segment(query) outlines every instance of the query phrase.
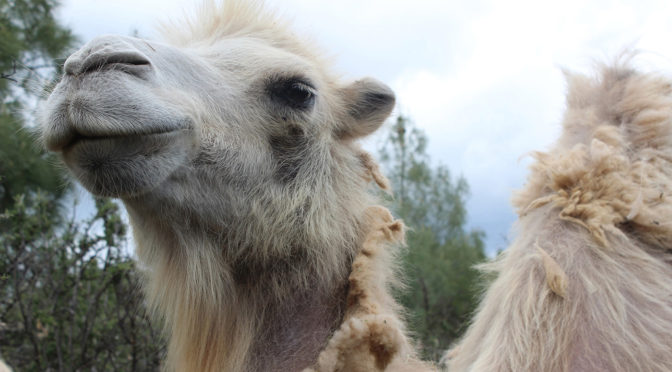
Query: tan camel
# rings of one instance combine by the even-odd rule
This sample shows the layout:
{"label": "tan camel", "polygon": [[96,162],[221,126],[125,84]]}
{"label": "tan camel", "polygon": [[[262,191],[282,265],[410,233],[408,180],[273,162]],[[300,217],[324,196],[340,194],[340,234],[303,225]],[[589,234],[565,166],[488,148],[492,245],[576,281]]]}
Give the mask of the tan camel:
{"label": "tan camel", "polygon": [[136,243],[138,259],[146,274],[145,290],[150,308],[165,321],[169,342],[166,365],[172,371],[298,371],[307,368],[318,371],[416,370],[427,367],[416,362],[396,305],[389,293],[395,281],[394,243],[403,237],[402,225],[378,206],[366,187],[372,179],[384,187],[385,181],[370,156],[358,147],[356,140],[375,131],[390,114],[396,98],[386,85],[369,78],[343,85],[328,69],[328,64],[282,22],[255,2],[231,1],[219,6],[206,1],[197,17],[180,25],[166,26],[166,43],[116,36],[97,37],[67,59],[63,79],[53,91],[42,113],[43,138],[48,149],[59,152],[76,179],[93,194],[120,198],[128,210]]}
{"label": "tan camel", "polygon": [[488,290],[466,335],[446,356],[449,371],[492,372],[599,372],[603,371],[654,372],[672,371],[672,198],[672,81],[657,75],[639,73],[619,62],[615,67],[603,68],[596,79],[569,74],[569,92],[562,136],[549,153],[537,153],[527,185],[513,200],[520,213],[517,239],[496,261],[484,268],[498,277]]}

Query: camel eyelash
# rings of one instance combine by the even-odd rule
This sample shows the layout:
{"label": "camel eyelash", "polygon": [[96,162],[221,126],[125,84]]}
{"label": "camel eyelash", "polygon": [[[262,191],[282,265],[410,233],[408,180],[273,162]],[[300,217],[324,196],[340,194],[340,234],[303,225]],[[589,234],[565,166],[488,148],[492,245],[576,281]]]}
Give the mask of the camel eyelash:
{"label": "camel eyelash", "polygon": [[304,111],[313,107],[315,102],[316,92],[314,85],[306,79],[299,77],[291,77],[289,78],[282,78],[271,81],[267,86],[267,90],[272,100],[282,105],[292,109]]}

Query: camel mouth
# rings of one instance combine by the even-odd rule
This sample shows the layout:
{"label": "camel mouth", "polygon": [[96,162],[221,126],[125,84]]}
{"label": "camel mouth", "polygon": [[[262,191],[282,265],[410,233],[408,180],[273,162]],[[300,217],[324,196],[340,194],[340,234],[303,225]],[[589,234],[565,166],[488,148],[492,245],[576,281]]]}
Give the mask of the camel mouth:
{"label": "camel mouth", "polygon": [[[101,86],[99,91],[88,88],[84,89],[67,82],[56,88],[60,91],[52,94],[52,102],[48,102],[48,115],[44,124],[43,139],[47,149],[54,152],[65,152],[84,142],[95,142],[107,139],[118,140],[123,139],[130,140],[134,137],[148,137],[175,132],[193,131],[194,123],[192,118],[168,105],[162,105],[143,101],[143,90],[119,89],[123,94],[109,94],[116,86]],[[125,109],[123,115],[108,109],[115,104]]]}
{"label": "camel mouth", "polygon": [[89,136],[83,135],[75,135],[72,139],[61,151],[66,158],[75,155],[91,154],[109,159],[114,159],[117,157],[128,158],[137,156],[148,157],[160,152],[176,138],[181,137],[181,133],[185,130],[171,130],[169,131],[163,131],[146,133],[118,134]]}
{"label": "camel mouth", "polygon": [[87,135],[77,132],[74,133],[70,139],[66,143],[62,145],[61,150],[63,153],[68,152],[74,148],[79,144],[86,143],[93,143],[97,142],[102,143],[102,141],[126,141],[140,139],[150,140],[153,136],[155,138],[164,135],[176,134],[177,132],[184,131],[183,129],[178,129],[176,130],[171,130],[142,133],[114,134],[105,134]]}

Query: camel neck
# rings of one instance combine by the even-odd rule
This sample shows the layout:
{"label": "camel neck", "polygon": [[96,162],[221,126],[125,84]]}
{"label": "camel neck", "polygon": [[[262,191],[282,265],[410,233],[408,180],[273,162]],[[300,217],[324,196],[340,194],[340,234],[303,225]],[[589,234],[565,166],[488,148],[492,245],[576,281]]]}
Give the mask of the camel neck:
{"label": "camel neck", "polygon": [[[343,319],[352,257],[345,255],[339,265],[345,269],[330,281],[325,280],[308,255],[301,255],[311,247],[295,247],[296,253],[287,257],[264,261],[229,261],[224,253],[227,248],[218,241],[186,229],[168,228],[152,219],[142,219],[133,209],[129,209],[137,244],[137,252],[141,265],[148,268],[146,290],[151,305],[159,314],[163,314],[171,332],[169,355],[191,355],[175,358],[185,363],[176,365],[176,370],[185,369],[211,371],[222,365],[232,365],[229,356],[210,361],[214,352],[208,352],[201,356],[192,356],[197,344],[204,350],[219,350],[225,354],[230,350],[236,350],[230,354],[240,361],[235,371],[255,372],[260,371],[300,371],[314,363],[330,337]],[[249,339],[244,340],[234,335],[243,335]]]}
{"label": "camel neck", "polygon": [[346,305],[347,287],[347,279],[328,290],[314,290],[310,288],[298,292],[281,302],[275,301],[265,306],[269,307],[261,311],[269,316],[264,316],[259,332],[253,344],[251,355],[255,355],[254,365],[250,366],[250,371],[301,371],[315,363],[321,350],[325,347],[329,338],[338,327],[342,321]]}

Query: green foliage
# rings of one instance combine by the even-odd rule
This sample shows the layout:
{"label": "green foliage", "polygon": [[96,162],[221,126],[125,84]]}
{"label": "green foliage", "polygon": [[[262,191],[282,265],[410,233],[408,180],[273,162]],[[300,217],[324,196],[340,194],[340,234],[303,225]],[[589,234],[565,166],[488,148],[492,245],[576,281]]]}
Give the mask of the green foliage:
{"label": "green foliage", "polygon": [[54,157],[39,149],[34,137],[27,129],[23,128],[19,119],[7,112],[0,111],[0,213],[11,206],[16,195],[33,193],[38,189],[44,190],[48,196],[57,199],[63,195],[67,188],[67,183],[64,175],[56,164]]}
{"label": "green foliage", "polygon": [[0,77],[0,94],[4,97],[7,93],[12,82],[20,87],[25,88],[30,82],[32,78],[46,78],[39,72],[45,69],[47,74],[51,74],[59,64],[54,62],[54,58],[62,58],[75,40],[70,30],[61,26],[54,17],[53,10],[58,6],[58,2],[54,0],[0,0]]}
{"label": "green foliage", "polygon": [[53,156],[45,154],[38,146],[30,129],[25,128],[24,121],[29,117],[20,114],[26,111],[26,104],[32,102],[59,69],[60,63],[54,59],[64,57],[75,40],[70,31],[58,24],[53,15],[53,11],[57,4],[56,0],[0,0],[0,213],[9,207],[17,195],[34,193],[38,188],[46,191],[49,197],[59,198],[64,194],[66,187],[65,179],[54,164]]}
{"label": "green foliage", "polygon": [[395,198],[391,201],[394,212],[403,219],[410,229],[407,237],[408,249],[404,258],[404,265],[408,278],[408,290],[401,295],[401,301],[409,311],[411,327],[421,345],[426,358],[437,359],[461,333],[477,303],[479,274],[472,266],[485,261],[483,233],[479,231],[465,231],[466,216],[465,199],[468,193],[468,185],[463,178],[453,179],[445,166],[433,167],[426,152],[427,137],[406,118],[399,116],[392,127],[386,145],[381,152],[381,159],[395,191]]}
{"label": "green foliage", "polygon": [[164,351],[158,330],[153,329],[143,310],[133,262],[126,251],[125,242],[126,228],[120,217],[117,204],[107,199],[96,199],[97,214],[85,221],[72,220],[59,226],[54,223],[49,210],[57,207],[54,200],[40,191],[31,196],[17,196],[13,206],[0,216],[0,223],[8,227],[0,237],[0,325],[0,354],[11,366],[22,371],[69,370],[122,371],[144,371],[157,370]]}

